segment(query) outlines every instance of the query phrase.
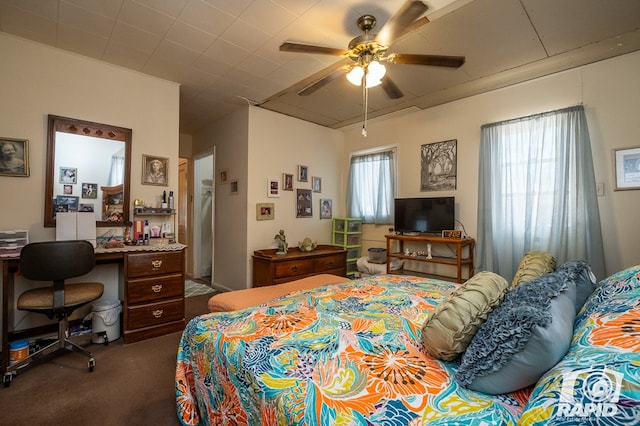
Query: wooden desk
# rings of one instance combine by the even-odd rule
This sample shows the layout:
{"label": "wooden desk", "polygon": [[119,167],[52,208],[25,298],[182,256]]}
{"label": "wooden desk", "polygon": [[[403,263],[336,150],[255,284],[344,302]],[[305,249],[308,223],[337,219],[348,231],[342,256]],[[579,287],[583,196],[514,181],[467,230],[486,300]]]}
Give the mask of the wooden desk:
{"label": "wooden desk", "polygon": [[[129,343],[185,329],[184,301],[184,245],[180,244],[158,246],[130,246],[112,249],[96,249],[96,264],[123,264],[124,284],[123,299],[123,341]],[[9,329],[9,293],[14,287],[14,277],[19,267],[19,258],[2,258],[2,299],[0,304],[2,311],[2,346],[0,366],[0,373],[5,374],[9,359],[9,342],[11,333]]]}

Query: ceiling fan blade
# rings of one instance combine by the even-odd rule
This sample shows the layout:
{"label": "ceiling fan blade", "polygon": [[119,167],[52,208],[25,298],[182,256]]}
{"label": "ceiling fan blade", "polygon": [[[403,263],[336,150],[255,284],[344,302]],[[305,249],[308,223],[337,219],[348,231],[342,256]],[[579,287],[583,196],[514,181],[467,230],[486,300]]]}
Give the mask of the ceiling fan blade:
{"label": "ceiling fan blade", "polygon": [[391,78],[386,75],[381,79],[381,85],[387,96],[392,99],[396,99],[400,98],[404,96],[403,92],[400,89],[391,79]]}
{"label": "ceiling fan blade", "polygon": [[285,42],[280,46],[279,50],[285,52],[311,53],[318,54],[323,54],[339,56],[344,55],[347,51],[343,49],[312,45],[302,43],[290,42]]}
{"label": "ceiling fan blade", "polygon": [[377,35],[376,40],[381,44],[385,46],[390,46],[399,34],[401,34],[405,29],[408,26],[425,12],[429,7],[421,1],[407,1],[389,20],[383,27]]}
{"label": "ceiling fan blade", "polygon": [[398,54],[394,53],[387,57],[387,61],[396,64],[407,64],[424,65],[457,68],[461,66],[465,63],[465,57],[463,56],[428,55],[414,54]]}
{"label": "ceiling fan blade", "polygon": [[306,96],[311,94],[330,83],[337,78],[345,74],[345,72],[349,67],[345,66],[341,66],[316,80],[311,83],[297,92],[298,96]]}

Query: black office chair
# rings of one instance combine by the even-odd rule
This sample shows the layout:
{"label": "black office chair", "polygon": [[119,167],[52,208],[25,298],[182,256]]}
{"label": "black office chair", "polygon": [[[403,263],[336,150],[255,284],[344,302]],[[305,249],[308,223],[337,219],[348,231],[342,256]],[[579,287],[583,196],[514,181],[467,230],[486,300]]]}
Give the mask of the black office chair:
{"label": "black office chair", "polygon": [[52,241],[27,244],[20,252],[20,274],[29,280],[53,282],[51,286],[32,289],[22,293],[17,300],[17,309],[44,314],[52,320],[55,316],[58,321],[58,333],[57,340],[43,347],[27,357],[8,367],[3,380],[5,387],[9,386],[13,376],[18,369],[26,365],[32,360],[64,350],[80,352],[89,358],[88,367],[91,372],[96,365],[92,353],[69,340],[68,318],[74,310],[100,298],[103,293],[104,287],[102,283],[93,282],[73,283],[64,284],[66,279],[81,276],[91,271],[95,265],[94,247],[88,241]]}

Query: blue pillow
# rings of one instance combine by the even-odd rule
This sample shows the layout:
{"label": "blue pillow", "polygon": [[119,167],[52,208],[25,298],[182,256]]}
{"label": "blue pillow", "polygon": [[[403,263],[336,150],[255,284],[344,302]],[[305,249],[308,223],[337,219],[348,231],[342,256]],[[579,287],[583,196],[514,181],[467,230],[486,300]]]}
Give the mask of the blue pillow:
{"label": "blue pillow", "polygon": [[576,314],[577,287],[574,280],[576,274],[569,273],[568,268],[559,268],[558,271],[521,284],[507,292],[503,302],[491,312],[471,341],[461,360],[461,364],[455,376],[456,381],[466,387],[489,394],[501,394],[511,392],[534,384],[548,370],[561,360],[569,348],[573,332],[573,324]]}
{"label": "blue pillow", "polygon": [[562,274],[566,274],[566,279],[574,283],[576,289],[575,308],[577,314],[593,292],[598,284],[595,276],[586,262],[582,261],[569,261],[560,266],[557,271]]}

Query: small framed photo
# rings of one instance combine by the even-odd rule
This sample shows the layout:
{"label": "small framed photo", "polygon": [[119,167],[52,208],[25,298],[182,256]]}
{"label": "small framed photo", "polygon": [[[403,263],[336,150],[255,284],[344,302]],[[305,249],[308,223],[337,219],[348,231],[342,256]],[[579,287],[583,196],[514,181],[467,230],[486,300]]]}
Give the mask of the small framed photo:
{"label": "small framed photo", "polygon": [[279,188],[280,183],[278,179],[274,179],[270,178],[268,180],[268,192],[267,196],[272,198],[275,197],[280,197],[280,193]]}
{"label": "small framed photo", "polygon": [[224,169],[219,172],[219,183],[222,184],[227,184],[228,182],[228,173],[226,169]]}
{"label": "small framed photo", "polygon": [[77,168],[67,167],[60,167],[60,171],[59,182],[63,184],[76,184],[77,182]]}
{"label": "small framed photo", "polygon": [[168,164],[169,160],[168,158],[146,155],[142,154],[142,184],[149,185],[168,186]]}
{"label": "small framed photo", "polygon": [[282,189],[285,190],[289,191],[293,191],[293,174],[291,174],[283,173],[283,184]]}
{"label": "small framed photo", "polygon": [[230,180],[230,194],[234,195],[238,195],[239,193],[239,186],[238,179],[234,179]]}
{"label": "small framed photo", "polygon": [[73,211],[78,211],[79,205],[79,196],[74,196],[59,195],[55,197],[55,211],[59,212],[66,211],[72,212]]}
{"label": "small framed photo", "polygon": [[298,181],[303,182],[308,182],[308,167],[303,165],[298,165]]}
{"label": "small framed photo", "polygon": [[635,147],[614,149],[615,190],[627,190],[640,189],[640,146]]}
{"label": "small framed photo", "polygon": [[29,176],[28,153],[28,140],[24,139],[0,138],[0,176],[12,176],[25,177]]}
{"label": "small framed photo", "polygon": [[330,199],[321,199],[320,202],[320,219],[332,219],[332,200]]}
{"label": "small framed photo", "polygon": [[96,199],[97,197],[97,183],[82,183],[82,198],[92,199]]}
{"label": "small framed photo", "polygon": [[63,184],[63,194],[66,195],[72,195],[73,193],[73,185],[67,184],[69,185],[65,184],[64,186]]}
{"label": "small framed photo", "polygon": [[312,191],[309,189],[296,189],[296,217],[299,218],[312,217]]}
{"label": "small framed photo", "polygon": [[79,211],[82,212],[94,212],[94,204],[90,203],[81,203],[80,206]]}
{"label": "small framed photo", "polygon": [[275,211],[275,203],[256,203],[256,218],[258,221],[269,220],[273,220]]}
{"label": "small framed photo", "polygon": [[313,192],[317,192],[320,193],[321,191],[321,178],[319,177],[312,177],[312,188]]}

